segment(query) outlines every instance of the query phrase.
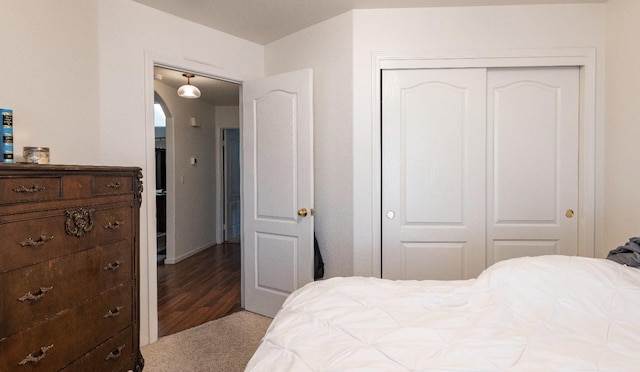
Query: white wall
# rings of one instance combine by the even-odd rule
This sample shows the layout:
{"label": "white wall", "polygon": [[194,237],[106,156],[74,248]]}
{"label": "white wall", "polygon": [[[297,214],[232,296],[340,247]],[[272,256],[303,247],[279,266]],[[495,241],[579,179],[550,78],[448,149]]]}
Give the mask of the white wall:
{"label": "white wall", "polygon": [[606,55],[606,121],[605,188],[606,189],[603,250],[609,250],[623,244],[631,237],[640,236],[640,174],[638,166],[640,162],[640,96],[638,92],[640,85],[640,70],[638,66],[640,59],[640,0],[609,0],[607,4]]}
{"label": "white wall", "polygon": [[[174,264],[216,243],[215,227],[217,223],[216,214],[216,193],[215,180],[217,156],[214,149],[216,129],[215,124],[215,106],[202,99],[192,100],[178,97],[176,89],[156,80],[154,84],[156,92],[164,102],[169,110],[167,124],[167,188],[168,192],[167,199],[168,238],[171,237],[171,243],[167,239],[167,264]],[[190,117],[196,117],[198,127],[191,127]],[[192,157],[197,159],[196,165],[191,165],[190,161]]]}
{"label": "white wall", "polygon": [[239,128],[239,106],[215,106],[215,111],[216,115],[215,122],[216,128]]}
{"label": "white wall", "polygon": [[0,40],[3,56],[0,60],[0,72],[3,82],[0,91],[0,107],[15,109],[15,148],[19,151],[25,146],[47,146],[51,148],[51,159],[53,163],[139,166],[143,168],[143,179],[146,192],[141,211],[141,341],[143,345],[153,340],[157,332],[156,303],[147,301],[155,298],[148,279],[155,274],[155,246],[146,236],[155,234],[155,213],[145,200],[156,198],[147,191],[155,189],[155,169],[146,169],[147,157],[153,157],[153,125],[146,122],[153,97],[147,95],[146,83],[152,76],[146,65],[145,57],[150,54],[188,65],[194,70],[215,71],[241,80],[263,76],[264,47],[155,10],[129,0],[80,0],[38,1],[4,0],[2,4],[3,19]]}
{"label": "white wall", "polygon": [[315,230],[325,265],[325,278],[336,276],[346,276],[353,274],[352,229],[353,207],[352,200],[353,188],[352,181],[353,167],[351,150],[353,138],[352,127],[352,80],[353,73],[351,69],[352,43],[352,13],[346,13],[279,40],[266,46],[265,51],[265,74],[269,75],[312,67],[314,76],[314,154]]}
{"label": "white wall", "polygon": [[27,146],[49,146],[51,162],[59,164],[88,164],[99,163],[101,159],[99,129],[99,53],[97,19],[97,1],[72,0],[60,1],[32,1],[6,0],[1,2],[3,17],[0,36],[0,74],[2,82],[0,90],[0,107],[14,109],[14,148],[17,161],[22,161],[22,147]]}
{"label": "white wall", "polygon": [[[458,51],[487,51],[505,49],[564,48],[586,47],[597,48],[597,125],[602,126],[603,110],[602,84],[603,80],[604,22],[605,8],[603,4],[591,5],[538,5],[374,10],[354,10],[354,53],[353,68],[354,74],[353,161],[354,260],[354,275],[376,275],[377,264],[374,250],[373,211],[376,196],[372,179],[376,165],[372,160],[374,152],[379,150],[375,132],[380,130],[372,126],[372,113],[377,109],[372,102],[372,52],[444,53]],[[344,156],[349,156],[344,149]]]}

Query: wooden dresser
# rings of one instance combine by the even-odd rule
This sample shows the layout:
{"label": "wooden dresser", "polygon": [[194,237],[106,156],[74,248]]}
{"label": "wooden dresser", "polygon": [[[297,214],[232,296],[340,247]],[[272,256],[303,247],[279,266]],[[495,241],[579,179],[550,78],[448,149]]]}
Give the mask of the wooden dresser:
{"label": "wooden dresser", "polygon": [[0,371],[141,371],[144,363],[139,350],[139,256],[139,212],[142,190],[141,172],[139,168],[122,167],[69,166],[19,164],[0,164]]}

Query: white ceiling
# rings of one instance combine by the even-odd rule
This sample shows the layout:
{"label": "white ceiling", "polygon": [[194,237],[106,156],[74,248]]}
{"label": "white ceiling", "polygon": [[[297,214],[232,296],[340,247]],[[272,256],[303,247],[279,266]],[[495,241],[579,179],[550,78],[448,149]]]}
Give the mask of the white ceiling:
{"label": "white ceiling", "polygon": [[[420,7],[512,5],[541,4],[597,3],[603,3],[608,0],[180,0],[134,0],[134,1],[253,42],[264,45],[288,35],[353,9],[399,8]],[[191,80],[192,84],[199,87],[202,92],[202,99],[217,105],[237,105],[239,101],[239,87],[235,84],[204,77],[196,77]],[[180,72],[156,67],[155,74],[162,76],[162,82],[176,89],[187,81]]]}
{"label": "white ceiling", "polygon": [[[239,106],[239,85],[225,81],[199,76],[190,79],[190,83],[200,89],[202,94],[200,99],[211,103],[218,106]],[[177,89],[182,85],[186,84],[187,79],[182,76],[182,72],[159,67],[154,67],[154,79],[174,88],[177,96]]]}
{"label": "white ceiling", "polygon": [[507,5],[587,3],[603,3],[608,0],[180,0],[134,0],[134,1],[250,41],[264,45],[288,35],[353,9],[400,8],[426,7]]}

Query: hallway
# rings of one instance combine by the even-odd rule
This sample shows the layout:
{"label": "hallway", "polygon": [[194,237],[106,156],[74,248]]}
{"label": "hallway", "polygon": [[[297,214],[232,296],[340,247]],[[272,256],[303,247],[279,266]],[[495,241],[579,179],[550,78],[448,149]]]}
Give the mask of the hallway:
{"label": "hallway", "polygon": [[159,337],[175,333],[225,316],[241,310],[240,260],[241,252],[239,243],[223,243],[206,249],[176,264],[170,265],[158,264],[158,319]]}

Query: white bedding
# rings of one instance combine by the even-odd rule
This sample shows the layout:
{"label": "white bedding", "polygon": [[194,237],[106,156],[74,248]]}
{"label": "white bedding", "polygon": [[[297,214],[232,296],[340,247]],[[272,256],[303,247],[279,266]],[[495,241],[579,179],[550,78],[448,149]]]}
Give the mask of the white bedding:
{"label": "white bedding", "polygon": [[394,281],[363,277],[336,278],[312,283],[293,293],[276,316],[256,352],[246,367],[247,371],[522,371],[640,371],[640,269],[627,267],[608,260],[565,256],[544,256],[533,258],[521,258],[500,262],[487,269],[476,279],[461,281]]}

